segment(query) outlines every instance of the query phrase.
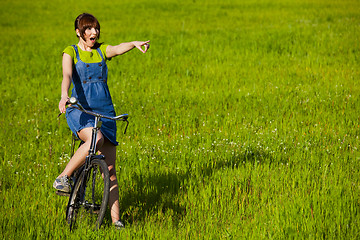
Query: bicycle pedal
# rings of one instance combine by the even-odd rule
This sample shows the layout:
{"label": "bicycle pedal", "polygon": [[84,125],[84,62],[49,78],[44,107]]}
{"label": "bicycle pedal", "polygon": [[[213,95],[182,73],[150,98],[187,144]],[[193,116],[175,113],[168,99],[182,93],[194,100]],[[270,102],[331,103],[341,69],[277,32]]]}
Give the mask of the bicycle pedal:
{"label": "bicycle pedal", "polygon": [[58,190],[57,189],[56,194],[60,196],[65,196],[69,197],[70,195],[70,193],[64,192]]}

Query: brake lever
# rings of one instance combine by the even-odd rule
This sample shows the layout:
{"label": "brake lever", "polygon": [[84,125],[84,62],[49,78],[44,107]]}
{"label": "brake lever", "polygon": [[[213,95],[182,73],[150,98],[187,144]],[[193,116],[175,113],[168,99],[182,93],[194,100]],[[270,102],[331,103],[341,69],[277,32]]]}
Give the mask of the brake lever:
{"label": "brake lever", "polygon": [[128,120],[124,120],[127,122],[126,128],[125,126],[124,134],[126,134],[127,129],[129,124],[129,121]]}

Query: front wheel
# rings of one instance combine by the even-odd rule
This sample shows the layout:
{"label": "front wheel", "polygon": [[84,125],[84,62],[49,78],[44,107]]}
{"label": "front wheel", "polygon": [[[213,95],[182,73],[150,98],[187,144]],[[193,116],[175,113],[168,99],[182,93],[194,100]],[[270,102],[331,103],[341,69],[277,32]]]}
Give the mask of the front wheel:
{"label": "front wheel", "polygon": [[104,160],[95,159],[91,161],[90,166],[87,171],[84,169],[79,175],[75,183],[70,196],[67,208],[66,215],[67,222],[70,224],[70,230],[74,229],[75,225],[79,228],[86,228],[99,229],[103,220],[108,202],[109,196],[109,189],[110,183],[108,167]]}

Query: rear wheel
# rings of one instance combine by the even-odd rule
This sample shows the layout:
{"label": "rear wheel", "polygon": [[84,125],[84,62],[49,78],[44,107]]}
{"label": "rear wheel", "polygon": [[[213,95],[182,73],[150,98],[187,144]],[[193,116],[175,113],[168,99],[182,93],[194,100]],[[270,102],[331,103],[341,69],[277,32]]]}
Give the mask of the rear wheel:
{"label": "rear wheel", "polygon": [[95,159],[92,160],[88,171],[82,171],[76,181],[69,199],[66,214],[66,218],[70,226],[70,230],[74,229],[74,227],[83,228],[99,229],[103,220],[108,203],[109,195],[109,173],[107,165],[104,160]]}

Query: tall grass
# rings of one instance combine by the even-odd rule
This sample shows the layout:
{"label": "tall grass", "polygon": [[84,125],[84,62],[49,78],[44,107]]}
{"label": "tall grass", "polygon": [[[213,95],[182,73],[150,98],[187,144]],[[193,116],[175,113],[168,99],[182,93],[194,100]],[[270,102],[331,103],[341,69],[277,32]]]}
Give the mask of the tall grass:
{"label": "tall grass", "polygon": [[[339,1],[312,0],[300,1],[278,0],[242,1],[238,0],[212,1],[112,1],[55,1],[45,2],[41,1],[3,0],[0,4],[0,21],[2,32],[0,75],[2,90],[0,105],[0,127],[2,137],[0,141],[0,197],[2,210],[0,237],[6,239],[113,238],[212,239],[224,238],[269,239],[305,238],[310,239],[359,239],[360,181],[359,162],[359,53],[360,27],[359,2],[355,0]],[[64,218],[67,199],[56,196],[51,186],[54,179],[64,167],[69,159],[71,136],[64,117],[57,118],[61,78],[61,53],[65,47],[76,42],[73,26],[74,17],[83,12],[91,12],[101,21],[102,41],[111,44],[134,40],[151,40],[151,50],[144,55],[135,50],[109,61],[109,86],[118,113],[129,113],[131,122],[127,134],[122,134],[123,126],[118,124],[118,155],[117,166],[122,216],[127,228],[120,232],[114,230],[107,215],[104,228],[96,232],[80,229],[70,234]]]}

